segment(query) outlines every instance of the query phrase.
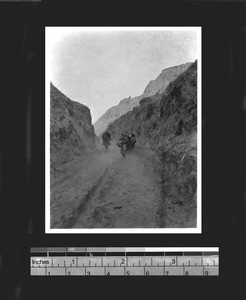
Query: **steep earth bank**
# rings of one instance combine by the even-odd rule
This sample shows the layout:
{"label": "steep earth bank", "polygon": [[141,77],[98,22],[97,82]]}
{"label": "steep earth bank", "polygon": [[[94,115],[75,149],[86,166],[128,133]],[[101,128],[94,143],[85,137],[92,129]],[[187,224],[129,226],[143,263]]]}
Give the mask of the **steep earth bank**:
{"label": "steep earth bank", "polygon": [[162,199],[165,203],[166,227],[196,227],[196,212],[197,200],[196,196],[197,188],[197,62],[195,62],[183,73],[168,86],[164,93],[142,99],[139,106],[133,108],[133,110],[122,116],[109,125],[107,129],[111,134],[116,142],[122,132],[129,133],[135,133],[137,140],[137,144],[146,161],[153,165],[159,176],[159,181],[162,187]]}
{"label": "steep earth bank", "polygon": [[84,153],[95,149],[95,145],[97,140],[91,120],[91,116],[89,108],[82,104],[72,101],[61,92],[51,83],[50,90],[50,146],[51,164],[51,168],[55,167],[57,164],[66,162],[74,158],[74,156],[84,154]]}
{"label": "steep earth bank", "polygon": [[[51,225],[53,226],[59,223],[61,226],[69,224],[71,217],[76,207],[71,202],[75,201],[73,193],[70,197],[73,178],[77,174],[78,169],[83,172],[83,168],[85,168],[88,157],[91,157],[98,147],[98,139],[94,133],[94,129],[91,123],[91,116],[89,108],[82,104],[72,101],[61,92],[52,84],[50,86],[50,179],[51,191],[50,195],[51,213]],[[61,205],[62,199],[61,194],[56,191],[60,190],[62,185],[66,180],[66,178],[72,179],[69,186],[65,186],[66,190],[64,192],[65,201]],[[84,182],[84,192],[86,193],[88,184],[89,188],[93,182],[90,177],[91,182],[89,183],[85,177],[81,178]],[[59,213],[55,210],[59,207]],[[81,159],[85,163],[81,164]],[[83,195],[76,195],[76,196],[81,197]],[[100,174],[100,170],[98,170],[98,174]],[[95,175],[95,181],[97,178]]]}

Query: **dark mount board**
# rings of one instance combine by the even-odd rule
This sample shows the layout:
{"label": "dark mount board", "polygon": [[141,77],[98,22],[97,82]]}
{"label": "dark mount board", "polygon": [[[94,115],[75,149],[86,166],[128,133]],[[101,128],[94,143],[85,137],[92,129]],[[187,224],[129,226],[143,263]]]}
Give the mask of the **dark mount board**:
{"label": "dark mount board", "polygon": [[[80,298],[90,290],[90,299],[94,296],[116,296],[113,287],[124,297],[135,296],[135,292],[148,298],[152,298],[160,293],[173,295],[180,294],[185,298],[188,292],[199,292],[208,297],[227,295],[234,296],[242,290],[243,273],[245,262],[240,255],[245,252],[245,222],[244,189],[245,147],[243,140],[245,133],[245,113],[242,108],[245,85],[245,3],[177,2],[173,1],[169,4],[156,5],[152,8],[150,3],[136,6],[116,1],[110,8],[105,3],[89,5],[79,3],[55,1],[50,0],[39,3],[1,3],[0,13],[1,41],[0,53],[1,67],[1,137],[1,244],[0,248],[2,261],[1,269],[2,293],[7,293],[10,299],[15,299],[20,285],[20,299],[54,299],[69,298],[75,292]],[[44,170],[45,113],[44,100],[44,26],[111,26],[202,26],[202,112],[203,116],[202,147],[202,234],[119,234],[80,234],[44,235],[44,189],[45,185]],[[30,280],[29,275],[28,255],[30,247],[64,246],[64,245],[105,247],[122,246],[157,247],[188,246],[216,246],[220,247],[220,279],[205,278],[189,278],[173,280],[165,278],[109,279],[72,279],[63,278]]]}

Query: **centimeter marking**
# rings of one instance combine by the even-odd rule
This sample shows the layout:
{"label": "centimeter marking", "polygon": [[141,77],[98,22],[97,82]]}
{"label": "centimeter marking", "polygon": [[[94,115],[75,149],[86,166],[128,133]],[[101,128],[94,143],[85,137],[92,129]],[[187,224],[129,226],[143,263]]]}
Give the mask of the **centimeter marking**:
{"label": "centimeter marking", "polygon": [[219,255],[218,251],[212,252],[165,252],[148,252],[144,253],[140,252],[135,247],[135,252],[90,252],[85,255],[80,252],[75,252],[67,257],[65,252],[60,256],[60,250],[56,253],[44,251],[45,256],[35,256],[39,254],[40,248],[35,251],[31,251],[30,263],[32,276],[36,275],[40,275],[44,276],[48,275],[61,275],[66,276],[73,275],[84,276],[97,275],[101,276],[118,275],[122,276],[133,275],[140,275],[181,276],[194,275],[200,276],[219,275]]}
{"label": "centimeter marking", "polygon": [[46,267],[42,268],[31,268],[31,277],[36,275],[41,276],[70,276],[104,276],[108,275],[115,276],[120,276],[135,275],[142,276],[146,275],[153,276],[155,275],[164,276],[219,276],[219,271],[218,266],[203,266],[189,267],[185,266],[179,267],[174,266],[162,267],[150,267],[146,266],[142,267],[108,267],[105,266],[101,267],[83,267],[79,268],[75,267],[62,267],[50,268]]}

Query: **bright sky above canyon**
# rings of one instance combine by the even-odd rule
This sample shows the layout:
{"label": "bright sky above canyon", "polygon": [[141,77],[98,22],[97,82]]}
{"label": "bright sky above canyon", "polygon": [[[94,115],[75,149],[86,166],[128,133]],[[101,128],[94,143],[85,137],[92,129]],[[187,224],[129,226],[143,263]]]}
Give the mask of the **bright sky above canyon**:
{"label": "bright sky above canyon", "polygon": [[46,67],[49,80],[63,93],[72,100],[82,103],[89,107],[91,111],[93,123],[111,107],[118,104],[122,99],[131,96],[133,97],[141,95],[149,81],[154,79],[160,74],[163,69],[184,63],[195,61],[198,57],[198,40],[197,32],[191,28],[176,28],[155,27],[150,27],[146,28],[138,27],[133,28],[125,27],[121,28],[113,27],[102,28],[98,27],[47,27],[46,32]]}

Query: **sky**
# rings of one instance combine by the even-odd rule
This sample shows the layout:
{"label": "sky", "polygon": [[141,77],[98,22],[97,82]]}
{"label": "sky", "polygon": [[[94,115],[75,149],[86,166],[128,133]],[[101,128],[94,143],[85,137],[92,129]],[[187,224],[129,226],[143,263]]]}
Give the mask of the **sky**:
{"label": "sky", "polygon": [[46,27],[46,67],[47,71],[46,75],[51,82],[63,93],[72,100],[82,103],[90,108],[93,123],[107,111],[111,107],[116,105],[123,99],[130,96],[133,97],[141,95],[150,80],[154,80],[161,72],[163,69],[184,63],[195,61],[198,57],[198,32],[191,28],[177,28],[153,27],[147,28],[137,27],[133,28],[125,27],[121,28],[109,27]]}

